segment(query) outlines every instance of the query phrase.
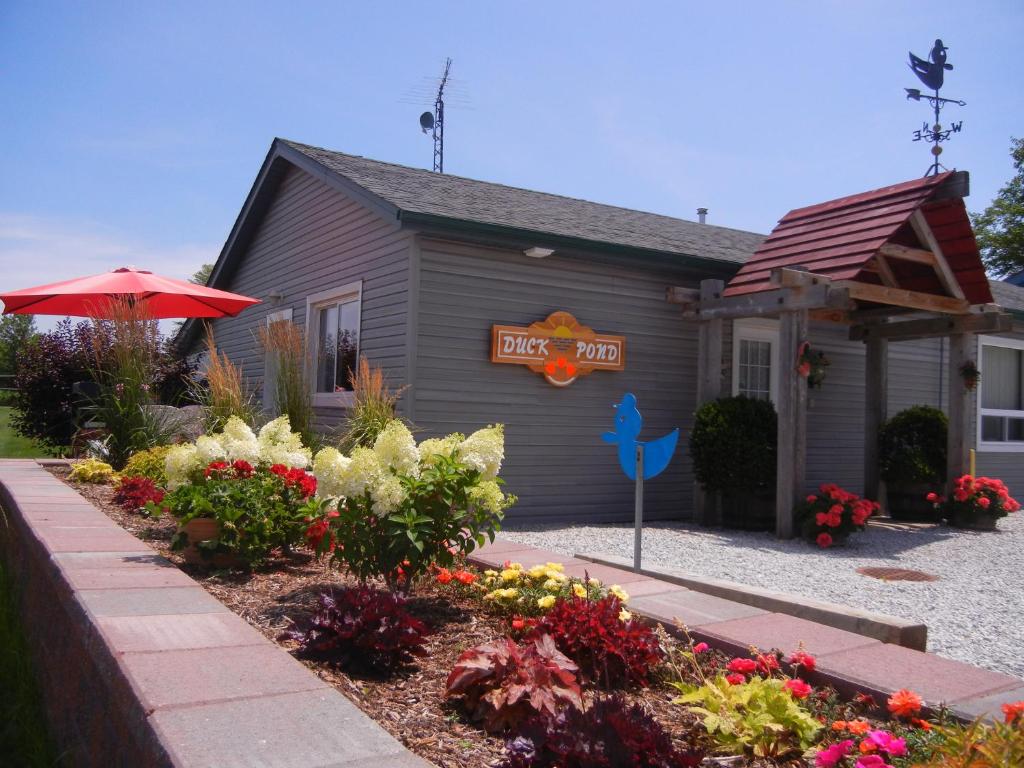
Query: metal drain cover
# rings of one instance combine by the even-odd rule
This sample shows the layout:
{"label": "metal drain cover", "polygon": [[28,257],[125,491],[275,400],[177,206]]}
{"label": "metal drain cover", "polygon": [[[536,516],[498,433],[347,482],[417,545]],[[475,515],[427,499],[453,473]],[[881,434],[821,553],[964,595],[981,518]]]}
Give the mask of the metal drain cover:
{"label": "metal drain cover", "polygon": [[856,569],[857,573],[874,578],[886,581],[901,581],[924,582],[936,581],[940,577],[917,570],[889,567],[863,567]]}

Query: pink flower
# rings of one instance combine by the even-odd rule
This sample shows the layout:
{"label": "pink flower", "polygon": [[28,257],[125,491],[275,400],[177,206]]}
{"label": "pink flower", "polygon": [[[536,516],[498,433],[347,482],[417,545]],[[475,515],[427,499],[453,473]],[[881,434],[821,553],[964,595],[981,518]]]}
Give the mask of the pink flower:
{"label": "pink flower", "polygon": [[983,509],[988,509],[992,501],[986,496],[981,496],[977,501],[978,505]]}
{"label": "pink flower", "polygon": [[705,642],[701,642],[695,645],[693,649],[695,653],[703,653],[709,649],[709,645]]}
{"label": "pink flower", "polygon": [[791,693],[795,698],[800,699],[806,698],[813,690],[812,686],[799,679],[789,679],[784,683],[784,687],[791,692]]}
{"label": "pink flower", "polygon": [[790,657],[789,662],[791,665],[803,667],[806,671],[811,671],[815,670],[816,658],[802,650],[798,650]]}
{"label": "pink flower", "polygon": [[845,740],[833,744],[815,755],[815,764],[816,768],[836,768],[846,755],[852,751],[854,743],[852,740]]}
{"label": "pink flower", "polygon": [[866,738],[876,745],[878,749],[893,757],[899,757],[905,755],[907,751],[904,739],[897,738],[887,731],[881,730],[875,730],[868,733]]}
{"label": "pink flower", "polygon": [[753,673],[757,667],[757,663],[752,659],[740,658],[738,657],[733,659],[728,663],[727,668],[730,672],[746,674]]}
{"label": "pink flower", "polygon": [[894,768],[886,762],[880,755],[874,754],[860,756],[857,760],[855,768]]}
{"label": "pink flower", "polygon": [[934,503],[938,501],[939,497],[935,492],[930,492],[925,497],[927,501]]}
{"label": "pink flower", "polygon": [[726,679],[730,684],[735,685],[743,684],[746,679],[742,674],[737,673],[733,673],[726,676]]}

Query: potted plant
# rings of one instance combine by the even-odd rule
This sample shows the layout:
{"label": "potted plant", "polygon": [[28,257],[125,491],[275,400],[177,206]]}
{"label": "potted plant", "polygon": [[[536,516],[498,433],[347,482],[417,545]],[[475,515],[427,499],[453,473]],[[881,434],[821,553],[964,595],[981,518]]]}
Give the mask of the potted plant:
{"label": "potted plant", "polygon": [[964,475],[955,481],[951,495],[947,498],[932,493],[927,496],[939,515],[946,518],[950,525],[960,528],[991,531],[996,529],[998,519],[1019,510],[1021,505],[1011,497],[1005,484],[1000,480],[992,478]]}
{"label": "potted plant", "polygon": [[757,530],[772,529],[775,521],[775,500],[777,417],[774,407],[770,401],[738,396],[722,398],[702,405],[696,413],[689,444],[697,480],[707,492],[714,494],[715,502],[720,505],[722,524],[729,527]]}
{"label": "potted plant", "polygon": [[796,508],[796,517],[805,538],[816,543],[820,548],[828,548],[834,545],[844,543],[850,534],[864,529],[869,518],[879,510],[878,503],[860,497],[841,488],[835,484],[821,484],[818,494],[811,494]]}
{"label": "potted plant", "polygon": [[946,478],[946,455],[948,419],[940,409],[926,405],[917,405],[900,412],[883,424],[879,436],[879,457],[881,477],[886,483],[888,512],[893,518],[901,520],[939,522],[934,506],[926,500],[927,494],[941,488]]}

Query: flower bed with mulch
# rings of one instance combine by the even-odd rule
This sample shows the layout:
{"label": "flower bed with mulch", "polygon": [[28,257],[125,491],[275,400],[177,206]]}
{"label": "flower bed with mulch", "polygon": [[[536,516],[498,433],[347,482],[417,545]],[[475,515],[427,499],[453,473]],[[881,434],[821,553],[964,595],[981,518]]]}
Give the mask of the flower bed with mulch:
{"label": "flower bed with mulch", "polygon": [[[416,753],[439,766],[490,768],[509,764],[513,734],[487,733],[457,700],[445,697],[446,684],[465,651],[476,646],[501,643],[510,635],[522,640],[537,617],[514,618],[510,612],[487,609],[488,602],[451,578],[447,570],[420,582],[405,603],[411,615],[429,627],[421,655],[389,672],[335,664],[301,655],[295,627],[302,627],[317,609],[320,596],[359,585],[358,580],[302,549],[275,555],[253,570],[214,570],[186,563],[180,552],[170,548],[178,523],[171,517],[154,518],[124,509],[115,500],[115,490],[110,485],[70,481],[67,467],[50,467],[52,473],[69,484],[120,525],[180,567],[218,599],[269,638],[295,654],[313,672],[332,685]],[[712,650],[688,645],[658,633],[668,659],[651,673],[648,687],[629,685],[619,692],[627,704],[641,703],[668,735],[678,754],[712,754],[717,747],[692,705],[708,704],[691,695],[687,706],[672,702],[681,694],[673,679],[696,688],[703,673],[685,668],[699,655],[701,670],[726,673],[733,684],[771,680],[782,654],[752,655],[752,659],[730,659]],[[801,755],[792,753],[780,757],[750,755],[727,760],[733,766],[856,766],[866,756],[875,755],[886,759],[862,765],[911,766],[909,754],[888,756],[885,728],[894,726],[871,718],[870,702],[840,702],[830,690],[812,690],[778,672],[787,695],[800,702],[813,716],[812,727],[820,727],[815,747]],[[904,719],[900,744],[929,739],[930,729],[910,715]],[[583,683],[583,702],[589,706],[608,695],[593,681]],[[477,574],[478,590],[501,590],[501,575]],[[478,584],[486,579],[491,583],[486,588]]]}

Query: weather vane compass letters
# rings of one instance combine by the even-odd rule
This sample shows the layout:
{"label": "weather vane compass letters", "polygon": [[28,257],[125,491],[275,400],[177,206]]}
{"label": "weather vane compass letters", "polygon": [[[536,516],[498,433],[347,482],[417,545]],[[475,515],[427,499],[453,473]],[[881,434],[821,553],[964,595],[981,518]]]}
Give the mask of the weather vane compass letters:
{"label": "weather vane compass letters", "polygon": [[966,107],[966,101],[940,97],[939,92],[943,85],[945,71],[954,69],[951,64],[946,63],[947,48],[940,39],[936,39],[927,61],[909,52],[910,68],[925,86],[935,92],[932,96],[916,88],[906,88],[907,98],[917,101],[924,99],[932,106],[934,113],[934,123],[923,122],[922,129],[913,132],[913,141],[926,141],[932,144],[931,153],[934,160],[925,175],[937,175],[943,167],[938,160],[942,152],[941,143],[950,139],[951,135],[962,130],[962,121],[954,122],[946,129],[940,124],[940,112],[945,105],[951,103]]}

